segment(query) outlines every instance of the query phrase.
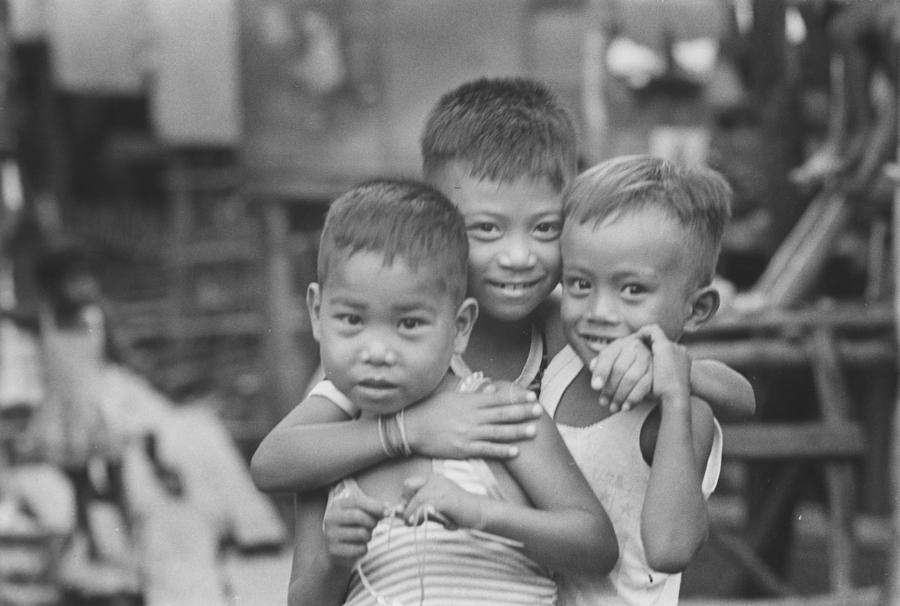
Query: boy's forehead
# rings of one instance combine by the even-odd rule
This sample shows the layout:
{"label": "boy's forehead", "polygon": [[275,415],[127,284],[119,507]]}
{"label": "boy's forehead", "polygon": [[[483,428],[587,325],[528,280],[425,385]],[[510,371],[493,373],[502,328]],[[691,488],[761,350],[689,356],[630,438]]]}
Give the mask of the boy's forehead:
{"label": "boy's forehead", "polygon": [[664,209],[657,206],[646,206],[642,205],[629,208],[617,208],[605,213],[599,212],[592,215],[584,214],[580,217],[565,217],[565,231],[569,231],[574,228],[580,228],[595,231],[601,230],[618,231],[624,230],[635,231],[644,231],[652,233],[661,231],[687,238],[689,230],[673,215]]}
{"label": "boy's forehead", "polygon": [[616,263],[626,264],[635,260],[643,261],[666,271],[677,271],[688,265],[687,261],[692,258],[689,234],[677,219],[658,209],[647,208],[628,212],[620,211],[596,221],[590,219],[585,222],[574,220],[565,222],[562,237],[563,262],[589,262],[590,259],[571,259],[580,256],[611,256]]}
{"label": "boy's forehead", "polygon": [[482,174],[469,162],[458,160],[450,160],[433,173],[430,180],[433,186],[449,197],[453,191],[466,186],[472,187],[477,186],[488,189],[499,189],[512,187],[534,189],[542,192],[551,191],[555,195],[561,195],[561,190],[553,186],[551,181],[547,176],[523,174],[511,179],[492,178]]}
{"label": "boy's forehead", "polygon": [[497,208],[534,209],[540,212],[562,213],[562,192],[555,188],[548,179],[524,176],[514,180],[495,180],[470,174],[466,168],[460,166],[437,173],[433,179],[433,185],[445,195],[465,214],[472,205],[485,206],[493,206],[495,211]]}
{"label": "boy's forehead", "polygon": [[[362,293],[372,290],[378,290],[382,298],[400,298],[408,295],[403,291],[414,290],[422,291],[424,298],[441,298],[451,295],[448,280],[452,278],[447,270],[438,259],[411,259],[401,254],[396,254],[391,257],[383,251],[339,249],[331,256],[330,267],[322,287],[324,291],[329,286],[347,290],[356,290]],[[383,283],[379,282],[379,277],[389,278],[389,282]]]}

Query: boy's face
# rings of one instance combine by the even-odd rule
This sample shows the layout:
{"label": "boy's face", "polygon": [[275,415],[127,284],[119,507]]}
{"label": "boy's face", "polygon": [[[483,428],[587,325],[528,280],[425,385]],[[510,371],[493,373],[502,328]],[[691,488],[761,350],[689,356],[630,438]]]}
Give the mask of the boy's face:
{"label": "boy's face", "polygon": [[673,220],[657,209],[647,209],[608,218],[596,228],[592,223],[567,225],[562,239],[563,273],[562,319],[567,340],[587,365],[610,341],[632,334],[646,325],[658,324],[670,340],[677,340],[688,323],[700,323],[714,313],[719,300],[711,288],[697,288],[684,230]]}
{"label": "boy's face", "polygon": [[325,375],[366,414],[391,414],[425,397],[437,388],[447,373],[452,353],[465,350],[469,332],[477,314],[477,305],[469,298],[458,307],[440,281],[434,265],[421,263],[414,272],[400,257],[386,267],[381,253],[361,251],[351,255],[335,254],[325,285],[310,284],[307,299],[314,335],[320,346],[321,360]]}
{"label": "boy's face", "polygon": [[433,184],[455,204],[465,219],[470,246],[468,294],[477,300],[482,314],[504,321],[515,321],[527,318],[549,294],[559,281],[560,265],[559,239],[562,225],[562,195],[545,180],[535,181],[525,178],[509,183],[479,179],[469,175],[467,167],[459,163],[451,163],[440,172]]}

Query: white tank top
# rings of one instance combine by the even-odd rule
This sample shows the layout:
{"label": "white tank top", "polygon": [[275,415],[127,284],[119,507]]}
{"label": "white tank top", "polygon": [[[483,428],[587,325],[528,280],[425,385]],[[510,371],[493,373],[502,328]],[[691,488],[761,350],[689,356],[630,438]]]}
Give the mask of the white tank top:
{"label": "white tank top", "polygon": [[[579,467],[608,513],[618,540],[620,557],[609,576],[565,576],[560,579],[560,606],[604,605],[621,606],[677,604],[681,574],[670,575],[652,570],[648,565],[640,533],[641,510],[650,472],[640,450],[640,433],[645,420],[655,405],[642,403],[628,411],[616,413],[588,427],[576,427],[558,424],[560,432]],[[549,362],[544,374],[540,399],[548,414],[553,417],[564,392],[583,368],[583,363],[572,348],[567,346]],[[722,444],[721,426],[715,421],[714,439],[702,482],[702,493],[708,498],[716,486],[721,466]]]}

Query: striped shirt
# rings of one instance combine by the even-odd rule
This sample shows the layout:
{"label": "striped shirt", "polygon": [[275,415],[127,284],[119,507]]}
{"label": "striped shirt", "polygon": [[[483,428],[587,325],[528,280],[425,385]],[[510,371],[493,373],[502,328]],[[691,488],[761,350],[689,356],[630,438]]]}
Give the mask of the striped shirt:
{"label": "striped shirt", "polygon": [[[525,555],[521,550],[504,542],[480,536],[465,529],[449,530],[438,522],[428,521],[419,526],[408,527],[402,520],[387,516],[376,525],[367,552],[352,575],[346,605],[351,606],[409,606],[421,604],[428,606],[551,605],[556,603],[556,585],[550,573]],[[493,498],[502,498],[497,480],[483,459],[465,460],[433,460],[433,471],[449,478],[468,491]],[[345,490],[360,490],[355,481],[349,479],[336,486],[333,498]]]}

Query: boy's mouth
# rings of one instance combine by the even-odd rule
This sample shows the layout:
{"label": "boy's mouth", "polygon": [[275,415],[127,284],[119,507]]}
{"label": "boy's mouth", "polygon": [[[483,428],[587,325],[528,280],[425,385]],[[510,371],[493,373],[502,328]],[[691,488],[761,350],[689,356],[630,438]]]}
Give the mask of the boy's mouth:
{"label": "boy's mouth", "polygon": [[488,284],[493,287],[501,290],[505,293],[514,294],[535,288],[540,282],[540,280],[528,281],[516,281],[504,282],[488,280]]}
{"label": "boy's mouth", "polygon": [[582,334],[581,339],[587,344],[588,348],[597,353],[603,350],[608,345],[616,339],[616,338]]}
{"label": "boy's mouth", "polygon": [[370,378],[368,379],[363,379],[357,382],[357,389],[370,393],[381,393],[393,390],[397,388],[397,384],[384,379],[374,378]]}

